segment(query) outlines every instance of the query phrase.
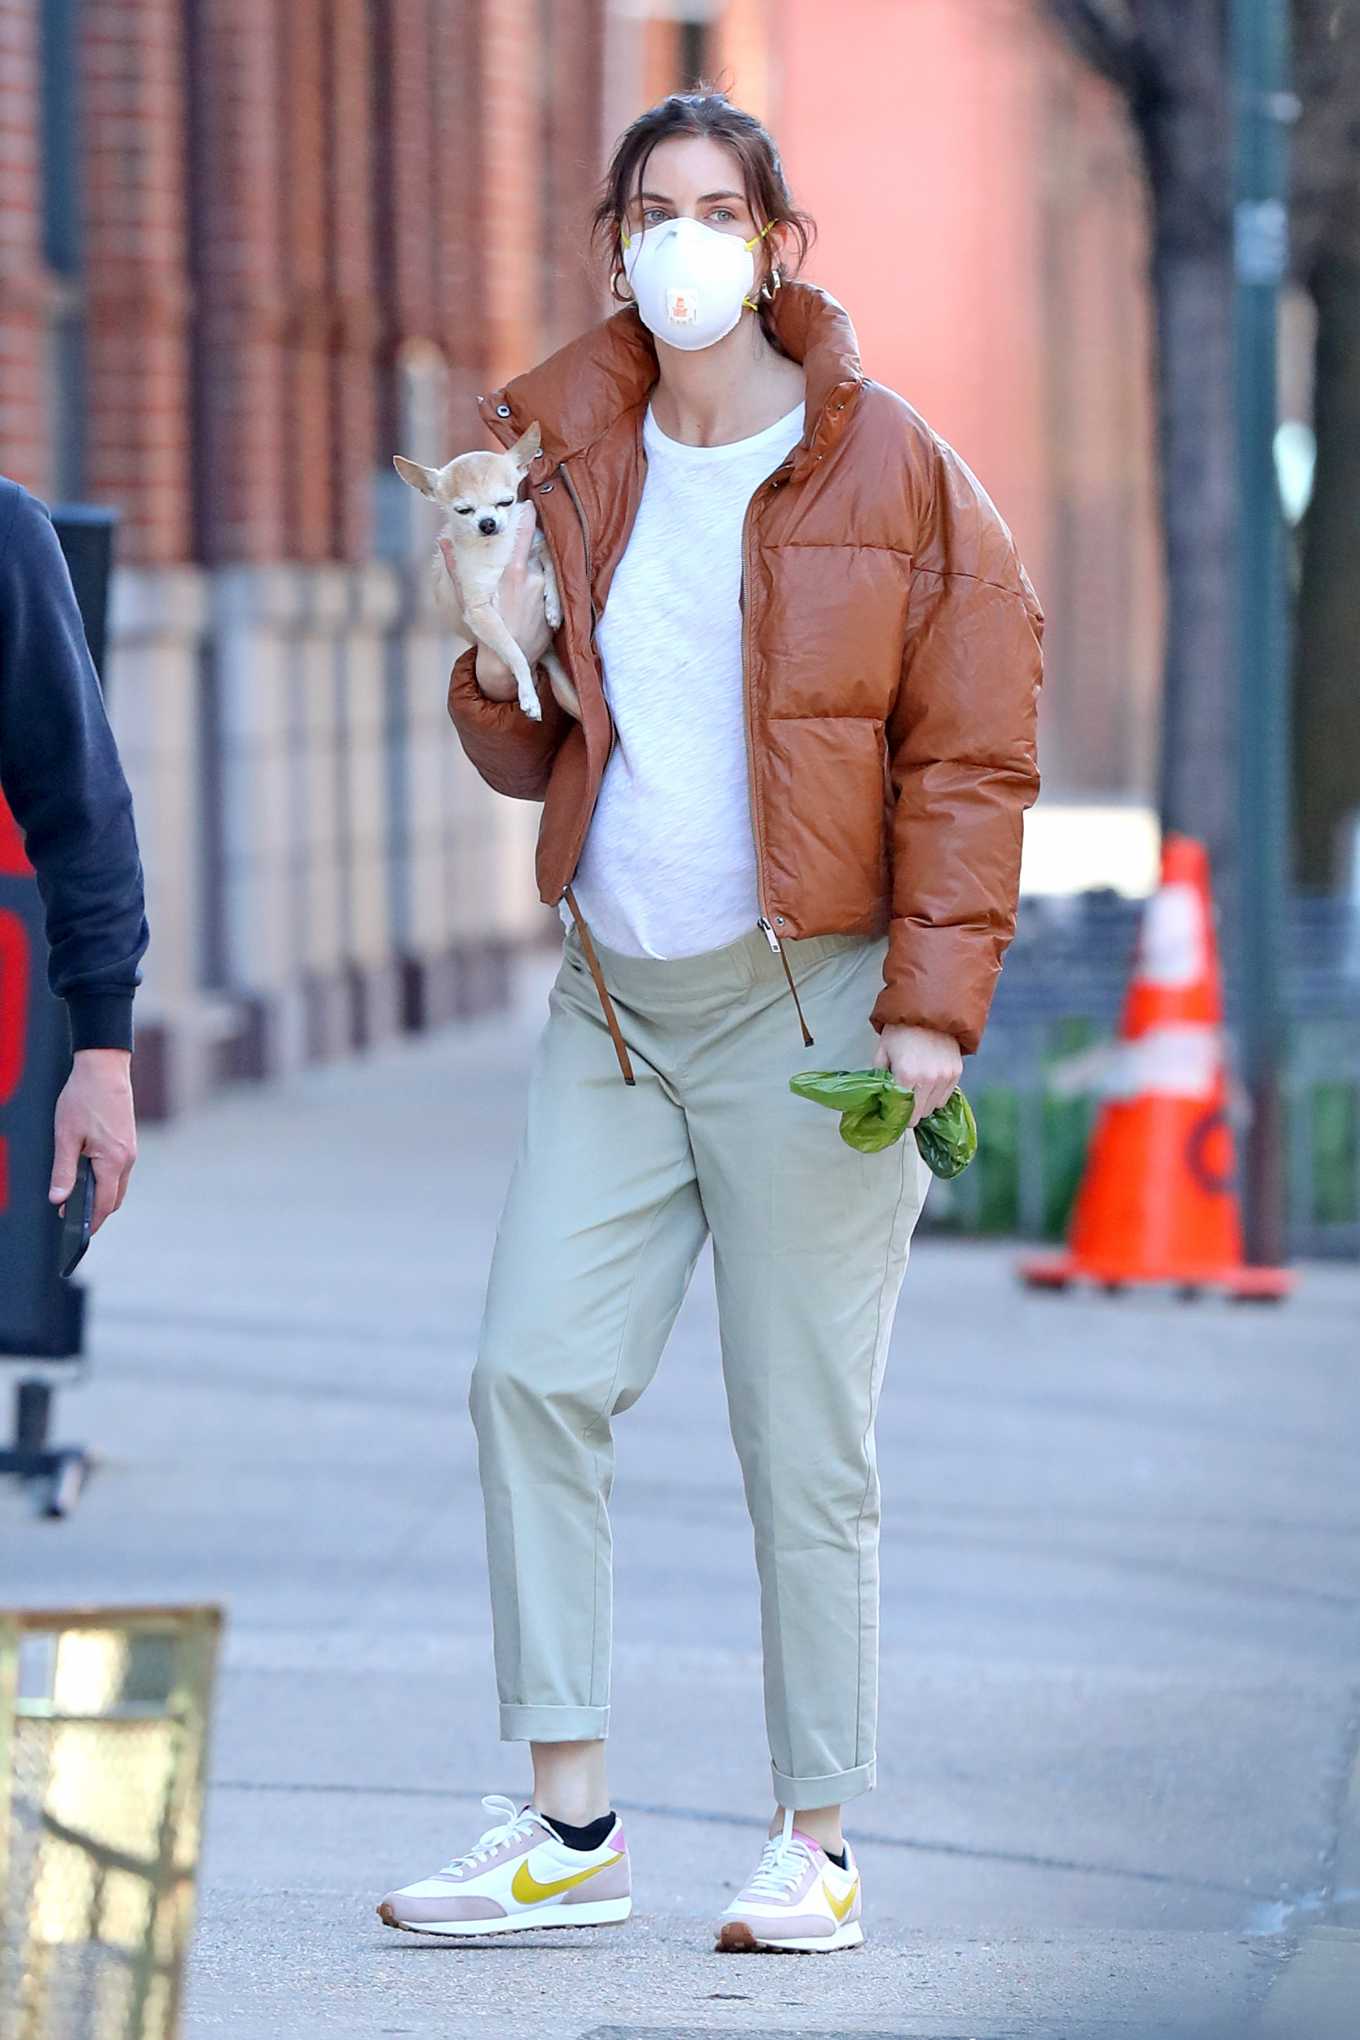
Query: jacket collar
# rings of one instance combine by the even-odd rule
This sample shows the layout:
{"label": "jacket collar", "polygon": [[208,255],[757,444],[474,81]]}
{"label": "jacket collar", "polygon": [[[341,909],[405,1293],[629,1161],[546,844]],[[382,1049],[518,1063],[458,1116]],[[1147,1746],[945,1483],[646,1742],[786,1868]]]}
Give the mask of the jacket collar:
{"label": "jacket collar", "polygon": [[[625,414],[643,406],[658,376],[655,344],[631,304],[564,346],[542,363],[477,401],[484,424],[506,446],[537,419],[543,439],[543,472],[593,444]],[[839,430],[842,414],[863,383],[856,337],[849,316],[836,299],[816,285],[796,280],[783,285],[769,305],[772,326],[784,351],[804,367],[806,382],[806,429],[794,462],[797,468],[818,457]]]}

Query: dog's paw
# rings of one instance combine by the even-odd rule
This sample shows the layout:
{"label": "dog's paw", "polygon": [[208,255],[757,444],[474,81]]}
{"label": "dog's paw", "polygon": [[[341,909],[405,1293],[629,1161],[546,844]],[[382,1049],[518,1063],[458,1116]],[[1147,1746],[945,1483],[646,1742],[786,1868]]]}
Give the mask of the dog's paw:
{"label": "dog's paw", "polygon": [[519,705],[524,714],[530,719],[537,722],[542,720],[542,707],[536,693],[531,689],[527,693],[523,692],[519,695]]}

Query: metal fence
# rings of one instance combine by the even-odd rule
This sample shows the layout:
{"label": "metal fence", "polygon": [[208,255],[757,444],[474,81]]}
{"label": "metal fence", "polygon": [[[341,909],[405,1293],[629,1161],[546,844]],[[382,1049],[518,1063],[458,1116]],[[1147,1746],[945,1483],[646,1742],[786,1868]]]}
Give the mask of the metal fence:
{"label": "metal fence", "polygon": [[209,1721],[220,1618],[216,1608],[0,1613],[0,2032],[9,2040],[172,2040],[177,2031],[184,1964],[192,1923]]}
{"label": "metal fence", "polygon": [[[1140,905],[1112,894],[1026,899],[982,1049],[970,1064],[964,1081],[978,1116],[981,1138],[978,1160],[954,1183],[933,1186],[926,1222],[938,1229],[1056,1239],[1064,1234],[1098,1100],[1095,1095],[1065,1096],[1054,1080],[1059,1064],[1115,1034],[1138,935]],[[1300,1256],[1360,1257],[1360,909],[1343,900],[1302,898],[1292,902],[1287,931],[1287,1057],[1285,1079],[1290,1250]],[[1231,980],[1226,987],[1229,1015],[1234,1010]]]}

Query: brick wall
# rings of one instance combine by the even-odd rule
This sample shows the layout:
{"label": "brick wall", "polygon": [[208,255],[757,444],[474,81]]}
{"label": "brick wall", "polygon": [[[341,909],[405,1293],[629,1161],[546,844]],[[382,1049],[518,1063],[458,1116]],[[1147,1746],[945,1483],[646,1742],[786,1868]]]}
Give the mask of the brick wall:
{"label": "brick wall", "polygon": [[[79,177],[84,216],[84,268],[71,293],[83,306],[83,491],[122,509],[121,560],[136,564],[361,560],[373,550],[374,479],[384,474],[397,427],[396,377],[406,349],[447,365],[450,446],[470,443],[474,395],[569,338],[602,309],[587,246],[587,219],[599,171],[606,0],[235,0],[85,0],[78,33]],[[0,0],[0,466],[41,489],[52,484],[49,385],[57,282],[43,267],[37,0]]]}
{"label": "brick wall", "polygon": [[485,302],[487,238],[484,169],[484,105],[480,88],[484,7],[476,0],[437,0],[431,22],[431,72],[434,82],[433,130],[435,172],[430,204],[433,227],[432,259],[436,276],[438,325],[449,368],[449,451],[470,446],[477,424],[471,402],[490,382],[486,325],[478,310]]}
{"label": "brick wall", "polygon": [[285,487],[286,556],[312,563],[329,558],[333,527],[329,356],[331,339],[327,233],[326,0],[289,0],[288,7],[274,9],[279,48],[275,113],[281,133],[280,196],[284,316],[286,444]]}
{"label": "brick wall", "polygon": [[331,411],[329,446],[332,469],[332,557],[357,560],[369,551],[372,486],[377,460],[377,363],[380,316],[375,286],[374,167],[371,81],[373,65],[369,0],[328,0],[325,73],[328,123],[326,206],[331,359]]}
{"label": "brick wall", "polygon": [[39,491],[48,486],[49,450],[44,385],[45,334],[51,283],[43,267],[39,157],[39,79],[36,11],[31,0],[0,0],[0,216],[0,471]]}
{"label": "brick wall", "polygon": [[374,9],[373,115],[375,142],[375,290],[379,304],[380,432],[387,447],[396,448],[400,423],[395,402],[395,371],[401,347],[409,336],[433,336],[439,329],[441,227],[438,209],[448,198],[438,159],[439,99],[443,85],[435,8],[430,0],[380,0]]}
{"label": "brick wall", "polygon": [[537,349],[540,291],[541,206],[539,112],[540,88],[537,0],[499,0],[482,10],[480,83],[482,100],[481,170],[484,211],[495,224],[486,236],[483,270],[487,362],[491,379],[498,382],[529,362]]}
{"label": "brick wall", "polygon": [[92,499],[118,502],[124,510],[119,557],[140,564],[167,564],[191,554],[188,309],[183,22],[179,0],[101,0],[86,12],[81,45],[86,332],[86,487]]}
{"label": "brick wall", "polygon": [[[546,346],[560,346],[608,309],[589,247],[589,218],[603,166],[599,152],[605,28],[602,0],[557,0],[545,9],[545,31],[542,44],[543,116],[541,147],[542,230],[540,302]],[[561,89],[565,78],[571,78],[571,90]]]}
{"label": "brick wall", "polygon": [[281,123],[260,114],[279,105],[279,47],[273,32],[276,0],[200,0],[191,13],[191,271],[195,308],[195,475],[198,553],[208,563],[236,561],[263,563],[287,554],[286,471],[292,456],[286,397],[280,187],[282,166]]}

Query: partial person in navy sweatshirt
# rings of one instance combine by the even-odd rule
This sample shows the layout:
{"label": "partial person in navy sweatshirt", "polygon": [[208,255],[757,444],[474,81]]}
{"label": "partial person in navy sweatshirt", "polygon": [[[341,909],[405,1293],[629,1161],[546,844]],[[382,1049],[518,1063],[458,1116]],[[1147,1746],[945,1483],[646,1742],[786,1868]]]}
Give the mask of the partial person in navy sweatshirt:
{"label": "partial person in navy sweatshirt", "polygon": [[51,990],[67,1004],[73,1057],[72,1072],[57,1102],[50,1200],[60,1206],[72,1190],[81,1152],[91,1155],[95,1179],[94,1230],[122,1203],[137,1154],[130,1067],[133,1042],[132,1005],[148,940],[143,883],[131,798],[102,699],[64,555],[45,507],[15,483],[0,476],[0,787],[20,829],[45,908]]}

